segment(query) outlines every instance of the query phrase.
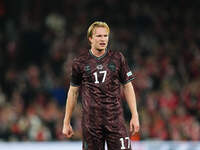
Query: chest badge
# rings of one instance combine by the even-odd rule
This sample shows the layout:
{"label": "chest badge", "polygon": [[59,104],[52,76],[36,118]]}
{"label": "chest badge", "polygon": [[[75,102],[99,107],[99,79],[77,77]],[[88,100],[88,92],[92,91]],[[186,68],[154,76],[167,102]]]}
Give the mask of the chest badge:
{"label": "chest badge", "polygon": [[98,70],[102,70],[103,69],[103,65],[102,64],[98,64],[100,65],[96,65],[98,66],[96,67]]}
{"label": "chest badge", "polygon": [[108,68],[112,71],[116,71],[116,67],[115,63],[111,62],[108,64]]}
{"label": "chest badge", "polygon": [[84,70],[88,73],[90,73],[91,69],[92,68],[88,65],[87,64],[84,68]]}

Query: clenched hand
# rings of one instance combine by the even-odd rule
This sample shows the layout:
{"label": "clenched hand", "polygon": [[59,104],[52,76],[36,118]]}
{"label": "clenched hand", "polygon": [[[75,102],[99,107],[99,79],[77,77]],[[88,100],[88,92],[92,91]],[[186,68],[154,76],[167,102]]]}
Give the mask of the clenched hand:
{"label": "clenched hand", "polygon": [[63,133],[67,138],[71,138],[72,137],[74,133],[72,128],[70,124],[66,125],[65,123],[63,126],[63,131],[62,131]]}

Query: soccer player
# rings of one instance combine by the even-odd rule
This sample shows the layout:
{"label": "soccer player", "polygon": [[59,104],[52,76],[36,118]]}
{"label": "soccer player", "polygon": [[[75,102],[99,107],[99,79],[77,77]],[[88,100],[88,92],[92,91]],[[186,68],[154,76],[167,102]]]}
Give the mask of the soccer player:
{"label": "soccer player", "polygon": [[78,57],[73,60],[72,71],[70,87],[68,93],[65,116],[64,118],[63,133],[69,139],[73,134],[73,130],[70,124],[70,120],[72,115],[73,109],[76,103],[80,87],[81,89],[81,93],[83,112],[82,118],[83,150],[105,150],[105,140],[109,150],[130,150],[131,148],[129,134],[126,129],[123,114],[122,106],[120,96],[120,85],[123,85],[123,90],[132,115],[130,123],[130,132],[133,134],[139,131],[139,121],[134,90],[131,82],[134,78],[122,53],[107,49],[109,38],[110,30],[108,26],[105,22],[95,21],[88,29],[87,37],[91,46],[90,50],[84,52]]}

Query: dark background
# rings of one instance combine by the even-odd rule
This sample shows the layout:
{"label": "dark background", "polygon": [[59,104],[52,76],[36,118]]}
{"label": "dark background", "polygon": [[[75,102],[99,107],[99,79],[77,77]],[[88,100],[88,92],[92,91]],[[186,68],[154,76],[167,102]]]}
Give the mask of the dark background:
{"label": "dark background", "polygon": [[[111,30],[111,34],[109,47],[114,50],[119,50],[123,52],[136,78],[133,82],[137,98],[138,109],[140,117],[141,130],[135,139],[147,140],[147,139],[170,140],[190,140],[195,141],[200,140],[200,26],[200,19],[199,15],[200,1],[170,0],[159,1],[131,0],[64,0],[0,0],[0,140],[7,141],[40,141],[67,140],[62,134],[62,125],[64,116],[66,93],[68,89],[71,65],[73,58],[81,52],[89,48],[86,36],[89,25],[98,20],[107,22]],[[72,120],[72,125],[75,131],[74,140],[81,140],[81,134],[80,118],[81,114],[81,104],[79,103],[76,108]],[[127,104],[123,102],[127,124],[130,118],[130,114]]]}

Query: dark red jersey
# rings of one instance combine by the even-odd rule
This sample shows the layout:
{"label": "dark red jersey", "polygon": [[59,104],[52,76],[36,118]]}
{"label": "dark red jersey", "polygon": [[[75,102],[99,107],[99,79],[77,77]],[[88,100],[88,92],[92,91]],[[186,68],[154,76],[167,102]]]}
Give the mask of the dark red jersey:
{"label": "dark red jersey", "polygon": [[122,107],[120,97],[120,85],[129,82],[134,79],[134,77],[128,66],[128,65],[122,53],[115,51],[107,50],[103,56],[99,57],[95,57],[90,50],[85,52],[81,55],[74,59],[72,67],[71,86],[81,86],[81,94],[83,110],[82,119],[83,137],[86,142],[91,149],[98,149],[100,145],[104,148],[104,144],[98,144],[104,142],[105,136],[109,146],[116,150],[116,147],[124,147],[120,144],[124,138],[129,138],[125,128],[124,123]]}
{"label": "dark red jersey", "polygon": [[[94,56],[90,50],[82,54],[78,57],[74,59],[72,67],[71,86],[81,86],[81,93],[83,109],[83,116],[88,115],[88,117],[91,115],[96,115],[96,117],[100,117],[106,113],[107,115],[111,114],[116,113],[121,110],[120,99],[120,84],[124,84],[134,79],[134,77],[122,53],[117,51],[107,50],[103,56],[99,57]],[[102,109],[104,110],[102,113]]]}

